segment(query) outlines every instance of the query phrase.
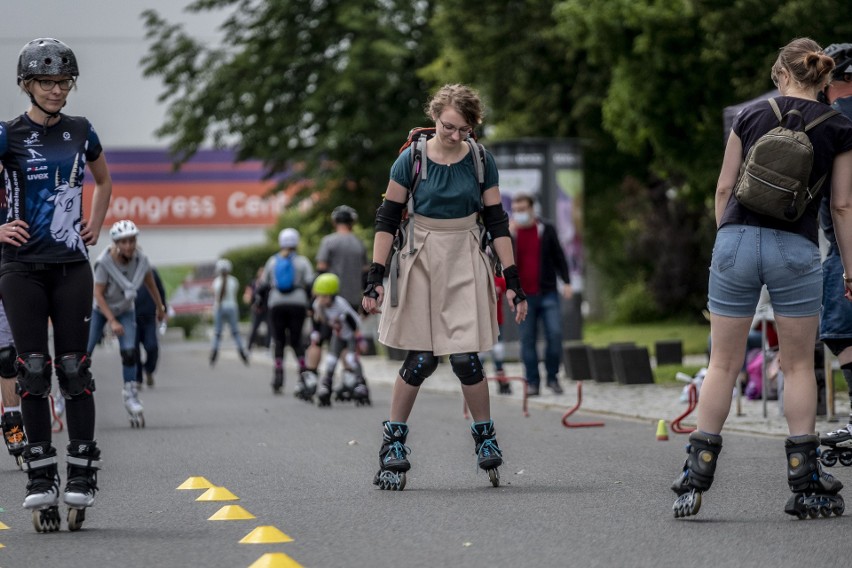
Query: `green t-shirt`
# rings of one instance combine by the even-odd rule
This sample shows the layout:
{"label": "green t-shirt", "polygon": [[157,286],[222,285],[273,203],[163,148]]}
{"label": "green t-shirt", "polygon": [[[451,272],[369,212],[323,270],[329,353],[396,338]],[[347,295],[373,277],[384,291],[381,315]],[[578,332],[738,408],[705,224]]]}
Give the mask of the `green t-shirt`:
{"label": "green t-shirt", "polygon": [[[438,164],[427,158],[427,179],[420,182],[414,196],[414,206],[415,214],[437,219],[450,219],[466,217],[481,210],[481,191],[476,175],[473,152],[468,152],[461,161],[448,165]],[[411,164],[411,148],[409,147],[399,155],[391,168],[390,178],[404,187],[409,188],[411,184],[412,169]],[[499,176],[495,161],[490,153],[486,150],[486,161],[484,189],[489,189],[499,185]]]}

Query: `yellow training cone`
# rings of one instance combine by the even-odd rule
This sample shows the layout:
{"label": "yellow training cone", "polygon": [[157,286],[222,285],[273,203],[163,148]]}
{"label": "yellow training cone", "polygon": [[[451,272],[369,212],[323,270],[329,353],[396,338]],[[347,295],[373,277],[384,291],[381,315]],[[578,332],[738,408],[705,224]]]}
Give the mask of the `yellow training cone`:
{"label": "yellow training cone", "polygon": [[1,544],[0,543],[0,548],[5,548],[5,545]]}
{"label": "yellow training cone", "polygon": [[207,520],[219,521],[228,520],[239,520],[252,519],[257,518],[239,505],[231,505],[223,507]]}
{"label": "yellow training cone", "polygon": [[248,568],[303,568],[302,566],[284,553],[267,553],[262,556]]}
{"label": "yellow training cone", "polygon": [[665,420],[660,419],[657,426],[656,439],[659,441],[666,441],[669,439]]}
{"label": "yellow training cone", "polygon": [[6,530],[10,528],[10,527],[1,522],[0,523],[0,530]]}
{"label": "yellow training cone", "polygon": [[254,544],[277,543],[292,542],[293,539],[273,526],[259,526],[252,531],[238,542],[244,544]]}
{"label": "yellow training cone", "polygon": [[215,486],[204,477],[189,477],[186,481],[176,488],[178,490],[206,489],[214,487]]}
{"label": "yellow training cone", "polygon": [[237,496],[224,487],[211,487],[196,499],[196,501],[227,501],[240,500]]}

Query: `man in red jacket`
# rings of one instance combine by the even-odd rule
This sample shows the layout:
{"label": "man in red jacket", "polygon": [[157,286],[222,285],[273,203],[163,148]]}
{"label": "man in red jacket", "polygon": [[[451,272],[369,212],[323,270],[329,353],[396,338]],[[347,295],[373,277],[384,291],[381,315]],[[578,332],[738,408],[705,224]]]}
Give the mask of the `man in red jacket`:
{"label": "man in red jacket", "polygon": [[543,326],[546,344],[544,359],[547,376],[546,384],[556,395],[563,392],[557,377],[562,353],[562,321],[557,276],[563,281],[561,296],[567,299],[573,295],[567,261],[554,226],[538,218],[534,212],[534,199],[528,194],[516,194],[512,200],[512,222],[510,226],[515,246],[515,255],[522,287],[526,293],[529,307],[527,317],[520,325],[521,355],[524,365],[529,397],[538,395],[540,387],[539,361],[536,345],[540,321]]}

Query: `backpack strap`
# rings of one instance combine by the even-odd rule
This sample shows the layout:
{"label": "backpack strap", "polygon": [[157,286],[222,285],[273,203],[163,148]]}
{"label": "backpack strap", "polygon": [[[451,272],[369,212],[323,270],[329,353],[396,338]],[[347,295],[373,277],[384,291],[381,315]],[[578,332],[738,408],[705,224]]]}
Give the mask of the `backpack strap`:
{"label": "backpack strap", "polygon": [[483,146],[470,137],[467,137],[466,141],[470,148],[473,159],[478,182],[480,186],[481,192],[484,188],[485,162],[485,152]]}
{"label": "backpack strap", "polygon": [[783,123],[784,118],[781,113],[777,102],[774,98],[770,98],[768,101],[771,107],[779,122],[779,123]]}
{"label": "backpack strap", "polygon": [[831,109],[809,123],[804,127],[804,131],[806,132],[832,117],[841,114],[840,112],[834,109]]}

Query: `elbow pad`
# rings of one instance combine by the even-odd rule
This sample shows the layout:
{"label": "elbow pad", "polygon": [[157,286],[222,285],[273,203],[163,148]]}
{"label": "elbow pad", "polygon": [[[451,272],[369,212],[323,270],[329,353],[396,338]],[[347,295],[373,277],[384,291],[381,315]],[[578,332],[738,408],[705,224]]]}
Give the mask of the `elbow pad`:
{"label": "elbow pad", "polygon": [[501,203],[500,204],[485,206],[482,211],[482,215],[483,221],[492,239],[510,236],[509,227],[509,218]]}
{"label": "elbow pad", "polygon": [[385,232],[394,235],[401,224],[403,212],[406,206],[405,204],[384,200],[377,210],[376,214],[375,227],[375,232]]}

